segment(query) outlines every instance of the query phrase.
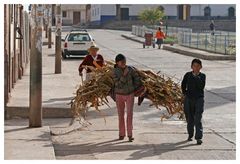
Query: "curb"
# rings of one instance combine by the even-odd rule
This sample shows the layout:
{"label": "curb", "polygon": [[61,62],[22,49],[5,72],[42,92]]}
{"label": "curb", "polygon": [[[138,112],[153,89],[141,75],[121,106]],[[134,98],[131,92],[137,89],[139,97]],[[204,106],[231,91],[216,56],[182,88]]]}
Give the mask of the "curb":
{"label": "curb", "polygon": [[122,34],[121,36],[125,38],[142,44],[145,42],[138,40],[140,39],[136,39],[132,37],[130,37],[126,35]]}
{"label": "curb", "polygon": [[[214,55],[210,55],[204,54],[204,50],[203,53],[198,53],[190,51],[183,50],[179,48],[173,46],[165,45],[163,43],[163,49],[166,50],[181,54],[187,56],[189,56],[198,58],[206,60],[236,60],[236,56],[232,55],[222,55],[216,54],[216,55],[212,53]],[[140,39],[135,38],[122,34],[121,36],[125,38],[142,44],[143,43],[145,42],[138,40]],[[198,49],[194,49],[192,50],[196,50]],[[207,51],[206,53],[208,53]]]}
{"label": "curb", "polygon": [[236,60],[236,56],[230,55],[221,55],[215,54],[217,55],[209,55],[202,53],[191,52],[189,51],[183,50],[179,48],[173,46],[163,45],[163,49],[166,50],[181,54],[186,55],[184,56],[189,56],[198,58],[206,60]]}
{"label": "curb", "polygon": [[[46,107],[42,107],[43,114],[43,118],[72,118],[71,108],[60,108]],[[24,118],[28,118],[29,114],[29,107],[19,107],[15,106],[17,107],[6,107],[7,113],[7,119],[10,119],[16,117]]]}

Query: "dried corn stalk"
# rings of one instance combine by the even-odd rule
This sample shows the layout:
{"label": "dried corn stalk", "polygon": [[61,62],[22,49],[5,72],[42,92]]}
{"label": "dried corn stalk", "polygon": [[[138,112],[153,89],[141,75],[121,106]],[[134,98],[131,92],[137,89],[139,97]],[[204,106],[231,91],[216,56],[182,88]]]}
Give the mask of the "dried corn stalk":
{"label": "dried corn stalk", "polygon": [[[112,89],[114,84],[113,77],[113,71],[114,67],[112,62],[107,61],[107,65],[100,69],[96,69],[92,67],[87,67],[92,70],[92,80],[83,83],[76,92],[76,96],[72,99],[71,103],[71,107],[74,117],[81,117],[85,118],[85,113],[89,106],[93,107],[100,112],[99,106],[106,104],[108,107],[108,101],[107,97]],[[178,114],[179,119],[183,119],[184,114],[183,111],[183,98],[179,84],[175,83],[170,77],[165,78],[163,74],[156,74],[149,70],[140,70],[136,69],[140,76],[142,81],[145,88],[146,96],[152,103],[151,105],[155,106],[156,108],[160,109],[160,107],[164,107],[167,109],[168,115],[163,115],[162,118],[168,118],[173,115]]]}

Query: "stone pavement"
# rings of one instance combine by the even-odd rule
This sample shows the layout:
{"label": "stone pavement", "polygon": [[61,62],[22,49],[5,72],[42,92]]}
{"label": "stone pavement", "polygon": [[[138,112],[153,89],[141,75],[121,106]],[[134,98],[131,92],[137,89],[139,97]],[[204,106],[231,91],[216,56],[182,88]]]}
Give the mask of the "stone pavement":
{"label": "stone pavement", "polygon": [[[165,50],[166,50],[181,54],[188,56],[194,57],[207,60],[236,60],[236,55],[226,55],[214,53],[209,52],[201,50],[190,48],[178,45],[179,44],[175,44],[172,46],[165,44],[164,44],[162,48]],[[144,43],[145,39],[141,37],[135,35],[129,34],[122,34],[122,37],[126,38],[139,43]]]}

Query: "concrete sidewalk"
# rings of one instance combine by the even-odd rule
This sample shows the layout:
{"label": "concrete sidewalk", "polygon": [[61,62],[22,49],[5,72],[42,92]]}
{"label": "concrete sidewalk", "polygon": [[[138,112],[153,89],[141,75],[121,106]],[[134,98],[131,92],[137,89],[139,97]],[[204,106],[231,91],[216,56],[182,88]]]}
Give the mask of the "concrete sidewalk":
{"label": "concrete sidewalk", "polygon": [[[81,81],[80,77],[78,73],[78,64],[70,64],[62,60],[62,74],[55,74],[55,42],[54,44],[51,49],[48,49],[48,45],[44,45],[42,48],[42,97],[43,117],[71,117],[70,105],[68,104],[74,96],[76,90]],[[27,68],[22,79],[17,82],[11,94],[10,100],[7,105],[7,113],[8,117],[28,117],[29,101],[29,85],[30,87],[29,80],[30,76],[29,75],[29,70],[30,63]],[[54,42],[55,40],[55,36],[53,32],[52,37]],[[43,42],[47,42],[47,39],[43,37]],[[81,60],[82,59],[78,59],[80,64]]]}
{"label": "concrete sidewalk", "polygon": [[4,130],[4,159],[7,160],[54,160],[55,158],[55,154],[53,146],[51,139],[50,130],[49,126],[44,126],[40,128],[29,128],[26,126],[27,122],[20,119],[21,120],[9,120],[5,121]]}
{"label": "concrete sidewalk", "polygon": [[[176,44],[172,46],[168,45],[169,44],[164,44],[163,47],[164,50],[166,50],[178,53],[184,55],[188,56],[195,57],[206,60],[236,60],[236,56],[234,55],[226,55],[214,53],[209,52],[201,50],[190,48],[178,45],[179,44]],[[125,38],[142,44],[143,42],[144,44],[145,39],[141,37],[135,35],[129,34],[122,34],[121,36]]]}

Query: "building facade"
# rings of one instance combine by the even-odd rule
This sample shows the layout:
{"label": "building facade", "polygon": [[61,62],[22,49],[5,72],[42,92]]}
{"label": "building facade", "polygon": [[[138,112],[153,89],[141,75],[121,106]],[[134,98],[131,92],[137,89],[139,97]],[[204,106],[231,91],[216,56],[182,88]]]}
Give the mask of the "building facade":
{"label": "building facade", "polygon": [[190,4],[183,4],[179,5],[171,4],[153,4],[149,5],[141,4],[123,4],[119,5],[109,4],[103,4],[105,5],[98,4],[94,5],[94,3],[91,7],[91,24],[97,24],[97,25],[107,22],[105,21],[118,20],[137,20],[140,12],[144,9],[149,8],[153,8],[158,7],[164,10],[167,19],[184,20],[200,20],[219,19],[217,20],[226,19],[236,19],[236,13],[235,15],[236,5],[234,4]]}
{"label": "building facade", "polygon": [[29,17],[28,13],[27,12],[23,10],[23,5],[17,4],[5,4],[4,7],[4,81],[4,90],[5,106],[11,94],[11,92],[15,85],[18,79],[21,79],[25,70],[26,67],[29,62],[30,50],[30,44],[29,40],[30,36]]}
{"label": "building facade", "polygon": [[85,24],[87,20],[87,5],[71,4],[63,4],[61,5],[62,11],[62,24],[65,25],[78,25]]}

